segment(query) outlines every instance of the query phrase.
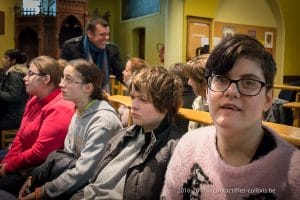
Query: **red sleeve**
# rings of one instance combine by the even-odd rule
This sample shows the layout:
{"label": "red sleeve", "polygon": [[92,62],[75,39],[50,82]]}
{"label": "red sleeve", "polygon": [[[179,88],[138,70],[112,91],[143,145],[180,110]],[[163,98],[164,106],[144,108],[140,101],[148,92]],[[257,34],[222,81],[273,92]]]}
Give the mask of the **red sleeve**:
{"label": "red sleeve", "polygon": [[[74,113],[74,104],[65,104],[55,105],[48,109],[43,111],[43,121],[37,138],[32,147],[24,151],[14,150],[19,152],[19,153],[15,155],[11,155],[3,161],[7,164],[4,172],[14,172],[18,169],[36,165],[40,164],[45,161],[49,153],[59,148],[63,147],[64,141],[71,118]],[[17,144],[14,144],[14,148],[18,149],[18,138],[16,138]]]}

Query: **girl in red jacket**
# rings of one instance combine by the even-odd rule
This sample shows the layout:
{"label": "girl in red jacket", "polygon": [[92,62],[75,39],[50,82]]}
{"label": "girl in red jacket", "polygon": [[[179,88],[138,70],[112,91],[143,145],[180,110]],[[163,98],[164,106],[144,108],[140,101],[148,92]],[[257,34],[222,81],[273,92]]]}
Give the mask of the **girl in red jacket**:
{"label": "girl in red jacket", "polygon": [[26,91],[30,97],[26,105],[25,110],[19,130],[7,154],[0,164],[0,189],[4,190],[16,195],[25,181],[25,178],[32,167],[36,166],[44,162],[50,152],[63,147],[64,141],[71,118],[74,113],[75,108],[73,103],[68,101],[63,100],[59,85],[62,75],[62,68],[57,61],[52,58],[45,56],[40,56],[31,61],[27,75],[23,79],[26,87]]}

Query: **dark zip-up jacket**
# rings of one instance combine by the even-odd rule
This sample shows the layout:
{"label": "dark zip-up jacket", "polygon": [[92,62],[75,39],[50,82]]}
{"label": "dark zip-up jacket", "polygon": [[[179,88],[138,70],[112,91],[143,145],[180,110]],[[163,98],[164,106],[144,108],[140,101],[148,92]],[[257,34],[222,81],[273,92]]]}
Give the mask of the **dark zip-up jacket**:
{"label": "dark zip-up jacket", "polygon": [[4,74],[1,78],[0,87],[0,129],[14,129],[19,127],[24,111],[28,96],[26,93],[26,91],[24,83],[23,78],[29,70],[25,65],[17,64],[8,69],[8,72]]}
{"label": "dark zip-up jacket", "polygon": [[[164,177],[169,160],[179,139],[184,133],[174,126],[169,124],[165,118],[156,130],[144,133],[145,135],[145,145],[142,147],[141,154],[131,165],[126,175],[123,197],[124,200],[143,199],[148,199],[150,200],[159,199],[160,194],[164,183]],[[141,133],[141,126],[134,125],[130,127],[122,130],[107,144],[105,153],[103,158],[98,165],[95,171],[95,173],[90,182],[92,183],[96,181],[99,172],[117,155],[121,152],[132,139],[137,137],[137,135]]]}

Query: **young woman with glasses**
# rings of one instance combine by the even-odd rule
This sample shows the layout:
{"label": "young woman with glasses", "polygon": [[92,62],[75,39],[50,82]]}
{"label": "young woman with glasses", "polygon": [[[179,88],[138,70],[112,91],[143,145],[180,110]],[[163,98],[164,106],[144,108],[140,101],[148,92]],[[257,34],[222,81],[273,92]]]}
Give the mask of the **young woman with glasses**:
{"label": "young woman with glasses", "polygon": [[[123,127],[117,113],[112,106],[109,105],[106,98],[103,94],[101,86],[102,74],[99,68],[94,64],[82,59],[76,59],[69,62],[66,66],[64,70],[60,85],[64,99],[75,103],[76,107],[76,111],[70,123],[64,145],[64,150],[65,154],[62,155],[62,159],[68,159],[71,153],[74,159],[73,164],[60,173],[54,174],[55,169],[52,170],[50,176],[47,180],[36,180],[40,183],[33,186],[34,190],[28,194],[26,189],[32,187],[32,183],[31,178],[26,182],[19,194],[19,199],[68,199],[68,197],[84,186],[92,176],[97,165],[104,153],[106,143],[113,137],[118,130]],[[34,174],[41,174],[49,165],[48,159],[45,164],[39,169],[33,171]],[[61,152],[55,152],[50,156],[57,155],[61,155]]]}
{"label": "young woman with glasses", "polygon": [[272,130],[262,124],[262,113],[270,108],[272,103],[273,93],[272,87],[276,70],[276,63],[261,43],[252,37],[246,35],[238,34],[233,36],[228,36],[213,50],[206,64],[206,75],[208,83],[207,97],[211,116],[214,122],[214,126],[200,128],[185,134],[176,147],[175,151],[167,169],[164,188],[162,194],[164,199],[246,199],[299,199],[300,193],[300,151],[282,139]]}
{"label": "young woman with glasses", "polygon": [[6,155],[0,165],[0,189],[7,191],[17,196],[20,189],[26,180],[28,173],[30,173],[31,169],[44,162],[50,152],[63,147],[64,141],[71,118],[75,111],[73,103],[63,99],[61,91],[59,87],[60,80],[62,76],[62,68],[55,59],[47,56],[39,56],[31,61],[27,75],[23,78],[29,98],[25,108],[20,127],[12,144]]}

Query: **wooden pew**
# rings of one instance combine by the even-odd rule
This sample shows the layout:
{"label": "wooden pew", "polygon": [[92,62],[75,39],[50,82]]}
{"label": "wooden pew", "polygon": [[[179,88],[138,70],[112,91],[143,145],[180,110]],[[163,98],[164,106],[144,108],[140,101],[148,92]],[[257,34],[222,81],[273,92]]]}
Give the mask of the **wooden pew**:
{"label": "wooden pew", "polygon": [[[283,138],[290,143],[298,147],[300,147],[300,128],[297,127],[280,124],[273,123],[269,122],[263,122],[263,124],[269,127],[274,130]],[[209,113],[208,112],[192,110],[193,109],[180,108],[179,110],[179,114],[183,116],[185,118],[191,121],[194,121],[199,123],[203,123],[208,125],[212,125],[214,123],[213,122]],[[109,96],[109,101],[118,104],[122,104],[126,106],[126,107],[130,107],[131,105],[131,101],[130,97],[126,96],[118,95],[111,95],[113,96]]]}
{"label": "wooden pew", "polygon": [[211,118],[209,113],[208,112],[192,110],[193,109],[181,108],[179,110],[179,114],[190,121],[194,121],[203,124],[212,125],[213,123],[212,119]]}
{"label": "wooden pew", "polygon": [[131,105],[131,100],[129,96],[117,95],[110,95],[112,96],[108,96],[108,99],[112,106],[113,106],[117,111],[120,105],[124,105],[125,107],[129,109],[128,124],[127,122],[128,126],[129,126],[133,124],[132,122],[131,111],[130,113]]}
{"label": "wooden pew", "polygon": [[[263,124],[269,127],[274,130],[282,137],[290,143],[298,147],[300,147],[300,128],[297,127],[280,124],[268,122],[263,122]],[[199,123],[203,123],[208,125],[212,125],[213,123],[209,113],[207,112],[201,111],[197,111],[190,109],[181,108],[180,107],[179,112],[182,116],[191,121],[194,121]]]}
{"label": "wooden pew", "polygon": [[18,131],[18,129],[10,129],[6,130],[2,130],[2,132],[0,129],[1,137],[1,147],[0,147],[1,149],[8,148],[10,144],[11,144],[15,137]]}
{"label": "wooden pew", "polygon": [[300,87],[298,86],[280,85],[273,85],[274,89],[282,89],[286,90],[297,91],[296,95],[296,99],[295,102],[292,102],[284,104],[283,107],[290,108],[292,108],[294,112],[294,117],[293,126],[300,127]]}
{"label": "wooden pew", "polygon": [[289,90],[296,91],[300,92],[300,87],[298,86],[283,85],[279,85],[275,84],[274,86],[273,84],[274,89],[280,89]]}
{"label": "wooden pew", "polygon": [[292,144],[298,147],[300,147],[300,128],[292,126],[284,125],[285,124],[280,124],[269,122],[264,122],[262,123],[274,130],[282,137],[287,141]]}
{"label": "wooden pew", "polygon": [[298,127],[300,127],[300,102],[291,102],[283,104],[283,107],[288,108],[289,108],[293,109],[294,113],[293,112],[294,117],[293,126]]}

